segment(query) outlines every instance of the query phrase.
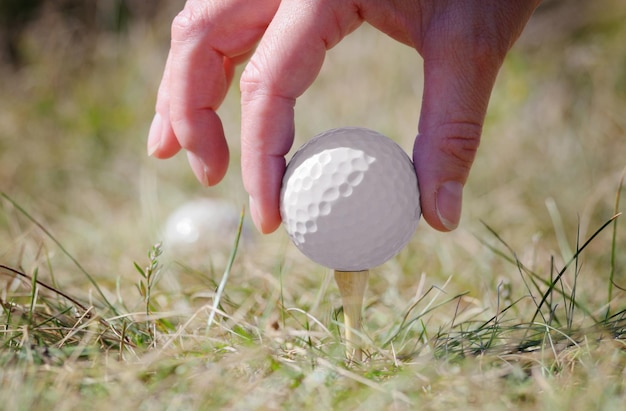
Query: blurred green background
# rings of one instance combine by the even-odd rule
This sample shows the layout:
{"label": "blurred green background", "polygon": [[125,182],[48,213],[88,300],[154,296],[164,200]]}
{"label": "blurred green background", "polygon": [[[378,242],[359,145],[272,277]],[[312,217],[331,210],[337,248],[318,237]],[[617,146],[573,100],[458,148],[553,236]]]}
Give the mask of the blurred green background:
{"label": "blurred green background", "polygon": [[[4,0],[0,6],[0,188],[56,235],[82,263],[107,282],[132,271],[132,265],[161,235],[164,220],[172,210],[189,199],[206,196],[225,198],[239,206],[247,201],[240,182],[238,155],[239,115],[237,82],[220,111],[231,146],[231,167],[225,180],[215,188],[205,189],[196,182],[182,155],[163,162],[146,157],[145,140],[154,109],[155,96],[169,45],[169,29],[172,18],[184,6],[182,1],[103,0],[99,1],[34,1]],[[475,238],[488,236],[480,220],[492,226],[517,249],[546,265],[543,254],[568,254],[555,240],[560,230],[573,249],[578,230],[584,238],[612,215],[620,176],[626,164],[626,4],[618,0],[584,1],[545,1],[508,57],[496,84],[485,125],[483,141],[466,189],[463,223],[456,233],[441,235],[422,223],[417,236],[398,260],[413,273],[427,272],[442,279],[455,272],[459,288],[473,287],[493,261]],[[421,61],[418,54],[365,26],[330,51],[318,80],[297,103],[297,146],[309,137],[328,128],[349,125],[369,127],[391,136],[409,152],[416,132],[422,87]],[[0,219],[0,260],[15,266],[37,265],[43,258],[41,234],[5,201]],[[281,230],[260,240],[261,250],[245,256],[267,268],[286,256],[305,270],[319,270],[291,249]],[[609,237],[596,244],[606,251]],[[606,265],[607,255],[590,264]],[[622,268],[626,262],[622,252],[618,257]],[[63,267],[65,263],[52,257],[52,262]],[[198,264],[210,257],[197,255]],[[414,276],[401,281],[415,282]]]}

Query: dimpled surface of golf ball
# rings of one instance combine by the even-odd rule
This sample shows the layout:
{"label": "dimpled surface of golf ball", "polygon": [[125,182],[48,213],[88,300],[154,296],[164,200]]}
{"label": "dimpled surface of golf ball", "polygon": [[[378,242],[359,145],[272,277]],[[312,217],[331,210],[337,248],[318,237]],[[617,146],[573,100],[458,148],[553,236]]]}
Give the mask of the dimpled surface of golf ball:
{"label": "dimpled surface of golf ball", "polygon": [[412,162],[403,149],[392,140],[376,132],[364,128],[346,127],[327,131],[316,136],[296,151],[286,168],[281,191],[281,215],[284,227],[294,244],[310,259],[326,267],[342,271],[361,271],[380,265],[396,255],[408,243],[415,231],[420,217],[419,194],[417,179]]}

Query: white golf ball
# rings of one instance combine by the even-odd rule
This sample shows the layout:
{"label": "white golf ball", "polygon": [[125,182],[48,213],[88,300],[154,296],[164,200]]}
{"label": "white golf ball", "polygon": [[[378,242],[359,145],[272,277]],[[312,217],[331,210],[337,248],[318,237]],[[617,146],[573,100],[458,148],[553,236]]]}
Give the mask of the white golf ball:
{"label": "white golf ball", "polygon": [[419,193],[417,179],[412,161],[400,146],[390,139],[378,133],[364,128],[347,127],[327,131],[316,136],[304,145],[294,154],[287,167],[282,183],[280,208],[282,220],[287,232],[294,243],[304,254],[314,261],[329,268],[342,271],[361,271],[380,265],[397,254],[408,243],[416,229],[420,216]]}
{"label": "white golf ball", "polygon": [[221,250],[232,246],[233,237],[236,232],[240,217],[241,210],[234,204],[225,200],[206,198],[202,198],[189,201],[183,204],[171,213],[167,219],[163,232],[163,238],[166,247],[180,250],[186,248],[195,249],[200,245],[209,248],[217,248]]}

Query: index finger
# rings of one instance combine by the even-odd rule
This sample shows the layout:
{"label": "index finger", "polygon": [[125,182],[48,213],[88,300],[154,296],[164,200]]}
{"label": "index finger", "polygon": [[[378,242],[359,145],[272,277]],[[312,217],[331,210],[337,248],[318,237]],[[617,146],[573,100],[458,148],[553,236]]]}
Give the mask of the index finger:
{"label": "index finger", "polygon": [[150,153],[161,158],[172,156],[181,148],[187,150],[190,164],[198,179],[206,185],[213,185],[221,180],[228,166],[229,154],[221,121],[216,112],[225,97],[234,73],[234,65],[250,52],[267,27],[278,7],[279,0],[257,0],[252,8],[246,0],[214,1],[188,0],[183,10],[177,15],[172,24],[172,41],[167,63],[157,100],[157,114],[150,131],[149,142]]}
{"label": "index finger", "polygon": [[247,66],[241,78],[242,122],[242,173],[244,185],[250,196],[250,211],[256,226],[263,233],[273,232],[280,225],[279,201],[280,189],[286,163],[284,157],[292,145],[294,136],[294,111],[295,101],[311,84],[321,69],[326,51],[359,25],[361,21],[356,9],[342,6],[343,2],[306,2],[294,0],[288,0],[281,3],[276,15]]}

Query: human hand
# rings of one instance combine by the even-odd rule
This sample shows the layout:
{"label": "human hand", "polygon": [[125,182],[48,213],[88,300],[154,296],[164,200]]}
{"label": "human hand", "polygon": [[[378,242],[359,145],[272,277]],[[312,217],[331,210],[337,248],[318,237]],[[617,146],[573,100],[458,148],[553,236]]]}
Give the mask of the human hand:
{"label": "human hand", "polygon": [[256,0],[253,5],[247,0],[202,1],[188,0],[184,9],[173,21],[171,46],[157,98],[156,113],[148,138],[148,153],[158,158],[169,158],[183,148],[187,151],[190,165],[198,179],[205,185],[214,185],[222,179],[228,166],[228,150],[221,122],[215,112],[224,98],[233,78],[235,65],[251,57],[240,79],[242,114],[241,137],[243,182],[250,196],[250,211],[256,226],[265,234],[273,231],[280,225],[279,194],[286,163],[284,157],[293,143],[295,100],[312,84],[322,65],[326,51],[365,21],[397,40],[414,48],[424,59],[424,91],[418,131],[413,154],[420,187],[421,207],[424,218],[435,229],[446,231],[456,228],[460,218],[463,186],[466,181],[478,147],[487,106],[497,73],[508,51],[521,32],[540,0],[387,0],[338,1],[333,0]]}

